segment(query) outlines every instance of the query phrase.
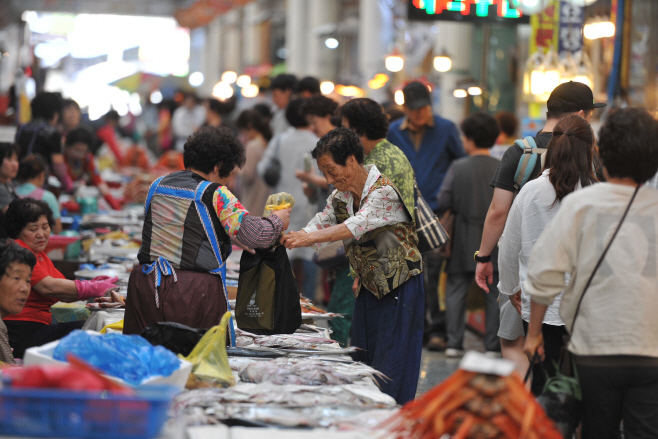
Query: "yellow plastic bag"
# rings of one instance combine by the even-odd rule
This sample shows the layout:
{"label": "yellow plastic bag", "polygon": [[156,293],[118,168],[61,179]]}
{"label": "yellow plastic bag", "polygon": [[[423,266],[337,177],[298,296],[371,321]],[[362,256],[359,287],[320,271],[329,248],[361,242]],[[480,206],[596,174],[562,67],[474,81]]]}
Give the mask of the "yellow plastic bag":
{"label": "yellow plastic bag", "polygon": [[288,208],[293,209],[295,202],[294,196],[284,192],[275,194],[270,195],[267,200],[263,216],[267,217],[275,211],[282,210]]}
{"label": "yellow plastic bag", "polygon": [[100,332],[101,334],[105,334],[109,328],[110,329],[120,331],[122,331],[124,326],[124,319],[121,320],[115,323],[109,324],[103,327]]}
{"label": "yellow plastic bag", "polygon": [[193,367],[188,383],[187,388],[212,387],[229,387],[235,385],[235,379],[230,369],[226,347],[227,337],[227,329],[231,316],[231,312],[226,312],[222,318],[220,324],[210,329],[201,339],[187,357],[178,356],[192,363]]}

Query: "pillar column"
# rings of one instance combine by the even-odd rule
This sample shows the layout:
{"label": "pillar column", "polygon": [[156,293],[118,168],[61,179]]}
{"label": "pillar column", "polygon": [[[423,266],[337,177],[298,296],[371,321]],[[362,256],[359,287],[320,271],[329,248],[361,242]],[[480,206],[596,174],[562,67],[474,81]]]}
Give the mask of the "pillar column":
{"label": "pillar column", "polygon": [[226,55],[224,59],[224,63],[225,70],[231,70],[239,73],[242,69],[242,60],[243,52],[241,27],[242,23],[241,17],[242,9],[232,9],[224,15],[224,29],[226,40],[223,50]]}
{"label": "pillar column", "polygon": [[331,79],[335,76],[336,64],[336,59],[339,49],[328,49],[324,43],[328,35],[322,35],[318,32],[323,25],[335,25],[338,15],[338,2],[323,0],[309,0],[309,23],[310,23],[308,35],[308,57],[307,74],[322,79]]}
{"label": "pillar column", "polygon": [[378,90],[371,90],[367,88],[367,81],[373,78],[376,73],[385,72],[384,61],[393,37],[392,26],[392,12],[378,0],[361,0],[359,7],[359,22],[358,45],[360,82],[359,86],[368,91],[370,98],[380,101],[386,100],[386,94],[383,88]]}
{"label": "pillar column", "polygon": [[261,59],[260,48],[260,32],[259,23],[256,21],[260,14],[260,7],[258,2],[253,2],[248,4],[244,7],[242,28],[243,36],[243,67],[255,65],[259,64],[259,60]]}
{"label": "pillar column", "polygon": [[437,23],[439,30],[436,36],[435,49],[439,53],[445,48],[448,52],[452,60],[452,67],[450,71],[443,73],[439,73],[440,83],[440,92],[439,105],[433,108],[443,117],[457,123],[463,119],[466,106],[467,98],[454,98],[453,92],[459,80],[469,75],[470,60],[473,35],[473,24],[442,21]]}
{"label": "pillar column", "polygon": [[287,0],[286,5],[286,46],[288,54],[286,61],[287,72],[297,75],[305,75],[307,72],[307,63],[310,44],[307,44],[309,40],[307,14],[308,4],[308,0]]}
{"label": "pillar column", "polygon": [[207,96],[211,95],[213,87],[220,79],[222,63],[222,46],[221,17],[218,17],[205,27],[205,36],[206,44],[204,52],[202,73],[204,74],[204,82],[199,89],[200,95]]}

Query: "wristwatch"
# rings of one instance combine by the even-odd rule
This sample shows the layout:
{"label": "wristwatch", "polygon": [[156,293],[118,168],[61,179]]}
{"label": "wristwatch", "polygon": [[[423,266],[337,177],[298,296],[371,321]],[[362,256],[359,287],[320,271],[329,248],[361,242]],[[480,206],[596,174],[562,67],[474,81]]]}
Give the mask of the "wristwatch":
{"label": "wristwatch", "polygon": [[478,256],[479,252],[480,251],[476,251],[474,255],[474,261],[480,263],[486,263],[491,262],[491,255],[485,256]]}

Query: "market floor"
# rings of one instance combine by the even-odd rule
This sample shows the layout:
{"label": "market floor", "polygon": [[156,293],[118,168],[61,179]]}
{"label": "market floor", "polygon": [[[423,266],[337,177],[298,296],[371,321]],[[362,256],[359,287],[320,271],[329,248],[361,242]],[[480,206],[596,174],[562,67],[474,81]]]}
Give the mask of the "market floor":
{"label": "market floor", "polygon": [[[461,358],[447,358],[444,352],[433,352],[423,348],[420,373],[416,396],[419,396],[431,389],[447,378],[458,368]],[[465,350],[472,350],[484,352],[484,345],[481,337],[468,330],[465,332]]]}

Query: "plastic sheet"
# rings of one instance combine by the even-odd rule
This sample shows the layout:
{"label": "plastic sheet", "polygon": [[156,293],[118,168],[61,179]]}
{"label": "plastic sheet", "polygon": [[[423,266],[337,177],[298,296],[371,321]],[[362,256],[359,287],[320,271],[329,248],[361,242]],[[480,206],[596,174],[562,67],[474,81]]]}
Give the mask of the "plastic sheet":
{"label": "plastic sheet", "polygon": [[113,333],[101,336],[92,335],[82,331],[76,330],[62,339],[55,350],[52,358],[62,361],[66,361],[66,354],[71,353],[103,371],[109,375],[120,378],[132,385],[138,385],[148,378],[155,376],[169,376],[180,366],[180,362],[174,354],[161,346],[153,346],[141,336]]}

